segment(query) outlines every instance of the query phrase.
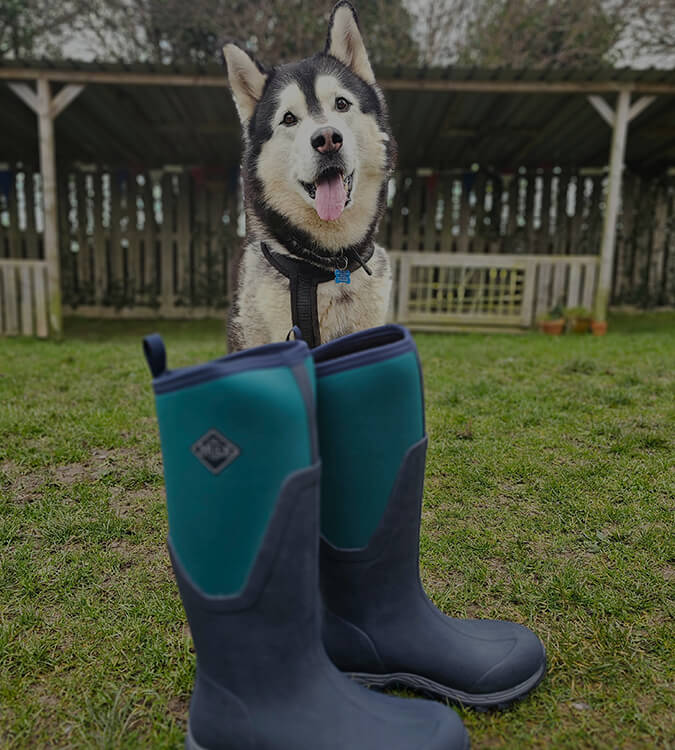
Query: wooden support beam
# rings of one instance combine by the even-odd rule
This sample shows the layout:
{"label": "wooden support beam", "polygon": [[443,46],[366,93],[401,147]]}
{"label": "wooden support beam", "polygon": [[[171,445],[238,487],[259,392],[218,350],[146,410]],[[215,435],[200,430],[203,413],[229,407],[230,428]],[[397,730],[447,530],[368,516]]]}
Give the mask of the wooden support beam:
{"label": "wooden support beam", "polygon": [[59,246],[57,201],[57,184],[53,119],[50,113],[51,105],[50,82],[42,77],[37,83],[39,106],[38,116],[39,120],[40,169],[42,177],[42,185],[44,216],[44,248],[47,265],[47,282],[49,305],[49,320],[52,333],[59,338],[62,334],[62,323]]}
{"label": "wooden support beam", "polygon": [[8,86],[33,112],[38,113],[39,109],[38,97],[34,91],[26,84],[9,83]]}
{"label": "wooden support beam", "polygon": [[54,120],[82,91],[85,85],[67,85],[52,99],[50,80],[45,76],[39,76],[37,80],[37,92],[25,84],[8,83],[9,87],[31,109],[37,114],[44,217],[44,250],[47,267],[47,287],[49,303],[49,322],[52,333],[59,338],[62,334],[62,316],[59,241],[56,164],[54,132]]}
{"label": "wooden support beam", "polygon": [[675,93],[675,85],[670,83],[628,83],[617,81],[518,81],[496,80],[492,81],[472,80],[416,79],[381,79],[377,82],[383,90],[448,91],[478,93],[529,93],[552,94],[587,94],[596,93],[615,94],[627,88],[635,93],[656,95]]}
{"label": "wooden support beam", "polygon": [[588,99],[591,104],[612,129],[615,124],[615,113],[614,111],[601,96],[593,95],[588,97]]}
{"label": "wooden support beam", "polygon": [[217,75],[196,75],[175,73],[151,72],[106,71],[62,69],[10,68],[0,68],[0,80],[34,80],[38,77],[43,77],[50,81],[68,83],[167,86],[204,87],[229,88],[229,84],[224,73]]}
{"label": "wooden support beam", "polygon": [[629,121],[633,120],[655,101],[656,97],[654,96],[645,96],[640,99],[632,104],[629,111]]}
{"label": "wooden support beam", "polygon": [[[615,112],[603,97],[594,95],[588,96],[588,100],[609,126],[613,128],[615,124]],[[628,121],[629,123],[640,114],[655,101],[656,96],[644,96],[632,104],[628,113]]]}
{"label": "wooden support beam", "polygon": [[50,110],[50,114],[53,120],[84,90],[85,86],[83,85],[65,85],[51,101]]}
{"label": "wooden support beam", "polygon": [[[613,80],[575,81],[551,81],[495,80],[489,81],[412,78],[389,79],[382,77],[378,81],[381,88],[388,90],[488,92],[497,93],[547,93],[551,94],[570,93],[588,94],[593,93],[617,93],[628,88],[636,94],[675,94],[675,82],[625,82]],[[152,72],[142,72],[107,70],[45,69],[0,67],[0,80],[34,80],[38,77],[44,77],[50,81],[69,83],[95,83],[129,85],[207,87],[228,88],[228,83],[225,74],[184,74],[159,70]]]}
{"label": "wooden support beam", "polygon": [[644,96],[631,105],[631,90],[627,88],[619,93],[616,110],[612,109],[601,96],[588,96],[588,100],[613,130],[613,134],[610,159],[608,195],[606,203],[602,238],[600,272],[594,306],[594,315],[597,320],[605,321],[611,292],[616,236],[616,226],[620,206],[622,179],[624,164],[627,133],[629,123],[655,101],[655,96]]}
{"label": "wooden support beam", "polygon": [[630,103],[631,95],[629,90],[624,90],[619,94],[614,120],[613,136],[610,156],[609,179],[602,238],[599,277],[594,306],[594,316],[596,320],[602,321],[606,320],[611,290],[615,245],[617,219],[620,205],[622,174],[624,165],[626,140],[629,121]]}

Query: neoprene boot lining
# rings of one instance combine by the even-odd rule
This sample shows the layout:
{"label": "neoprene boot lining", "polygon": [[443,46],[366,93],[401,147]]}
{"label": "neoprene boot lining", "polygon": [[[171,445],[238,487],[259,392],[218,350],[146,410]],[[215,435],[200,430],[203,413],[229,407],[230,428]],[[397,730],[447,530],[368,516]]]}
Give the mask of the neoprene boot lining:
{"label": "neoprene boot lining", "polygon": [[387,326],[350,335],[315,349],[320,448],[323,460],[320,575],[326,613],[323,631],[326,648],[336,665],[370,686],[400,685],[439,695],[472,707],[502,707],[527,695],[543,678],[546,668],[545,650],[539,638],[525,626],[503,621],[465,620],[447,617],[434,606],[424,592],[419,575],[419,536],[427,440],[424,434],[422,380],[415,344],[408,331],[398,326]]}
{"label": "neoprene boot lining", "polygon": [[303,341],[262,347],[198,367],[172,373],[162,370],[163,350],[156,339],[146,346],[154,375],[169,508],[170,554],[198,656],[186,744],[187,750],[382,750],[447,750],[468,748],[468,737],[457,714],[433,702],[393,698],[368,691],[340,673],[328,658],[322,643],[318,579],[318,503],[320,467],[316,454],[312,359]]}

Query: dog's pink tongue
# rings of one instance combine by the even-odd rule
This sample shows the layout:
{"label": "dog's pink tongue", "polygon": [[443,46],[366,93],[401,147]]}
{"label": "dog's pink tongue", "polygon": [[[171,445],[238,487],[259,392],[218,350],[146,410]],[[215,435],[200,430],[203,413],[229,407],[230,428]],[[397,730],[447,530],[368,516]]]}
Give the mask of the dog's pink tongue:
{"label": "dog's pink tongue", "polygon": [[347,197],[342,177],[339,173],[317,184],[316,190],[315,205],[317,213],[322,220],[334,221],[338,219],[344,210]]}

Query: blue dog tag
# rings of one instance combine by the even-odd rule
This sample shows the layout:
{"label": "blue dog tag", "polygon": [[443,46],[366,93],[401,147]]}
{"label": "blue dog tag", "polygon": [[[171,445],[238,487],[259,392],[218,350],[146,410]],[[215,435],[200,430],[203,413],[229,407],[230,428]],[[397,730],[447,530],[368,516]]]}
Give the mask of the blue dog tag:
{"label": "blue dog tag", "polygon": [[351,284],[350,275],[350,271],[347,269],[335,269],[335,284]]}

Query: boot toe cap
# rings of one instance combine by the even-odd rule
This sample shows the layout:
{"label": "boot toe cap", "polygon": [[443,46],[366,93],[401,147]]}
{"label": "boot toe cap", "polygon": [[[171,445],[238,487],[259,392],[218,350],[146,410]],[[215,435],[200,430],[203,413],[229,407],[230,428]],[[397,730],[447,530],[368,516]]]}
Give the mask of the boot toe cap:
{"label": "boot toe cap", "polygon": [[[393,696],[358,686],[358,694],[361,707],[368,715],[368,723],[363,725],[364,734],[369,735],[373,747],[382,748],[426,750],[466,750],[470,747],[469,736],[460,717],[456,711],[439,702],[419,698],[411,699]],[[373,723],[375,716],[378,720]],[[350,747],[357,746],[352,743]]]}
{"label": "boot toe cap", "polygon": [[503,655],[500,660],[489,665],[476,680],[469,691],[473,693],[491,693],[510,690],[535,680],[530,689],[536,685],[536,678],[544,673],[546,662],[546,653],[543,643],[535,633],[526,627],[515,623],[500,621],[476,621],[474,634],[478,640],[499,641],[503,648]]}

